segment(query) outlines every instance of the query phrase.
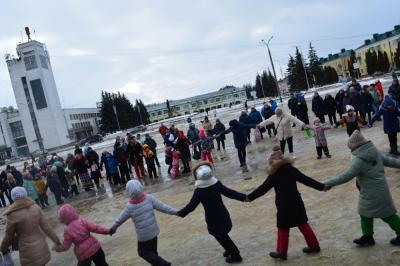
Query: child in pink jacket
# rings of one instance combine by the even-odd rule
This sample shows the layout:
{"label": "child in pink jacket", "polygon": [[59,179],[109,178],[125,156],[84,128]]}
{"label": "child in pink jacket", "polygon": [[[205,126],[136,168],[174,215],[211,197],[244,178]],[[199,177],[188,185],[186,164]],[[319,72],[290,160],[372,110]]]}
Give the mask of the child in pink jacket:
{"label": "child in pink jacket", "polygon": [[100,225],[94,224],[82,218],[80,218],[73,206],[69,204],[65,204],[60,209],[58,213],[60,222],[66,225],[64,229],[64,240],[62,244],[53,248],[58,252],[62,252],[67,251],[74,243],[74,252],[78,260],[78,266],[91,265],[91,261],[97,266],[108,266],[108,265],[105,259],[105,255],[98,240],[90,234],[92,232],[100,234],[109,234],[109,229],[106,228]]}

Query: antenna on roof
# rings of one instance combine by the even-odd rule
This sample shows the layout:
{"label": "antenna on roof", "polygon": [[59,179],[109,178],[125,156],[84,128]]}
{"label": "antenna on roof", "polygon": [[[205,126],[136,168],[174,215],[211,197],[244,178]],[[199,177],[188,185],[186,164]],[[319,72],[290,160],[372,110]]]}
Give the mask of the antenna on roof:
{"label": "antenna on roof", "polygon": [[37,35],[35,29],[33,30],[34,32],[35,40],[39,40],[37,38]]}
{"label": "antenna on roof", "polygon": [[31,39],[29,27],[25,27],[25,32],[28,38],[28,41],[31,41]]}

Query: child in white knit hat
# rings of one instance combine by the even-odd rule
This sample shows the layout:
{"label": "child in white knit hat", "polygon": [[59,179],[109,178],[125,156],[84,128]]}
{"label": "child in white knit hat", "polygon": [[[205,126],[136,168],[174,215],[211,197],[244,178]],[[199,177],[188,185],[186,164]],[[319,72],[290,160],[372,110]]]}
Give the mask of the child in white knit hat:
{"label": "child in white knit hat", "polygon": [[178,212],[179,216],[184,217],[196,209],[200,202],[203,206],[205,211],[205,217],[209,233],[216,239],[225,250],[224,255],[227,263],[238,263],[242,261],[239,250],[228,234],[232,228],[232,222],[229,213],[222,200],[221,194],[229,198],[238,200],[244,202],[246,199],[246,195],[227,188],[219,181],[214,177],[212,169],[213,166],[211,162],[203,161],[195,166],[192,171],[195,179],[195,189],[192,198],[186,207],[185,207]]}
{"label": "child in white knit hat", "polygon": [[170,265],[172,264],[159,256],[157,250],[157,238],[160,231],[156,219],[154,209],[167,214],[176,215],[178,210],[171,207],[163,203],[154,196],[145,193],[142,183],[137,180],[130,180],[126,185],[126,190],[129,197],[129,201],[110,229],[110,234],[114,234],[120,225],[130,218],[135,225],[138,243],[138,250],[139,256],[146,260],[146,261],[152,265]]}

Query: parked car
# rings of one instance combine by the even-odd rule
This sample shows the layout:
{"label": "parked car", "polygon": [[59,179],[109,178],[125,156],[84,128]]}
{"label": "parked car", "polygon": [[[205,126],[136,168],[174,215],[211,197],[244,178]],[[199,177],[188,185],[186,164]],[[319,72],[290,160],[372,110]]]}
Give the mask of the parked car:
{"label": "parked car", "polygon": [[79,141],[78,143],[81,147],[82,146],[86,143],[92,144],[95,143],[103,141],[103,136],[99,134],[94,134],[96,135],[93,135]]}
{"label": "parked car", "polygon": [[135,134],[139,132],[143,132],[147,130],[147,127],[144,125],[141,125],[134,127],[130,133],[133,134]]}

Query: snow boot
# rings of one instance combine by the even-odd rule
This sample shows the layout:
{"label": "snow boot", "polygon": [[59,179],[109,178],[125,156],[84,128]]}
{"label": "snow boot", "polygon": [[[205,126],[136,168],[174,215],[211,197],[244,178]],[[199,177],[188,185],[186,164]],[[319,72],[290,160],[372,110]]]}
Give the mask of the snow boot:
{"label": "snow boot", "polygon": [[317,159],[319,160],[323,157],[320,156],[318,156]]}
{"label": "snow boot", "polygon": [[311,248],[309,247],[305,247],[304,249],[303,247],[303,252],[307,254],[315,253],[319,253],[321,251],[320,247]]}
{"label": "snow boot", "polygon": [[228,255],[228,256],[225,261],[228,263],[241,263],[242,261],[242,256],[241,258],[240,254],[236,254],[238,255]]}
{"label": "snow boot", "polygon": [[223,256],[226,258],[230,256],[229,252],[228,251],[224,251]]}
{"label": "snow boot", "polygon": [[391,240],[390,243],[395,246],[400,246],[400,236],[397,236],[397,237]]}
{"label": "snow boot", "polygon": [[270,257],[277,259],[283,260],[287,260],[287,254],[281,254],[277,252],[271,252],[269,253]]}
{"label": "snow boot", "polygon": [[391,149],[391,151],[389,153],[395,156],[399,156],[400,154],[397,149]]}
{"label": "snow boot", "polygon": [[367,246],[371,246],[375,245],[375,242],[373,237],[371,236],[362,236],[361,238],[357,239],[356,238],[353,242],[358,245],[362,247]]}
{"label": "snow boot", "polygon": [[330,154],[326,154],[326,156],[327,158],[331,158],[332,156]]}

